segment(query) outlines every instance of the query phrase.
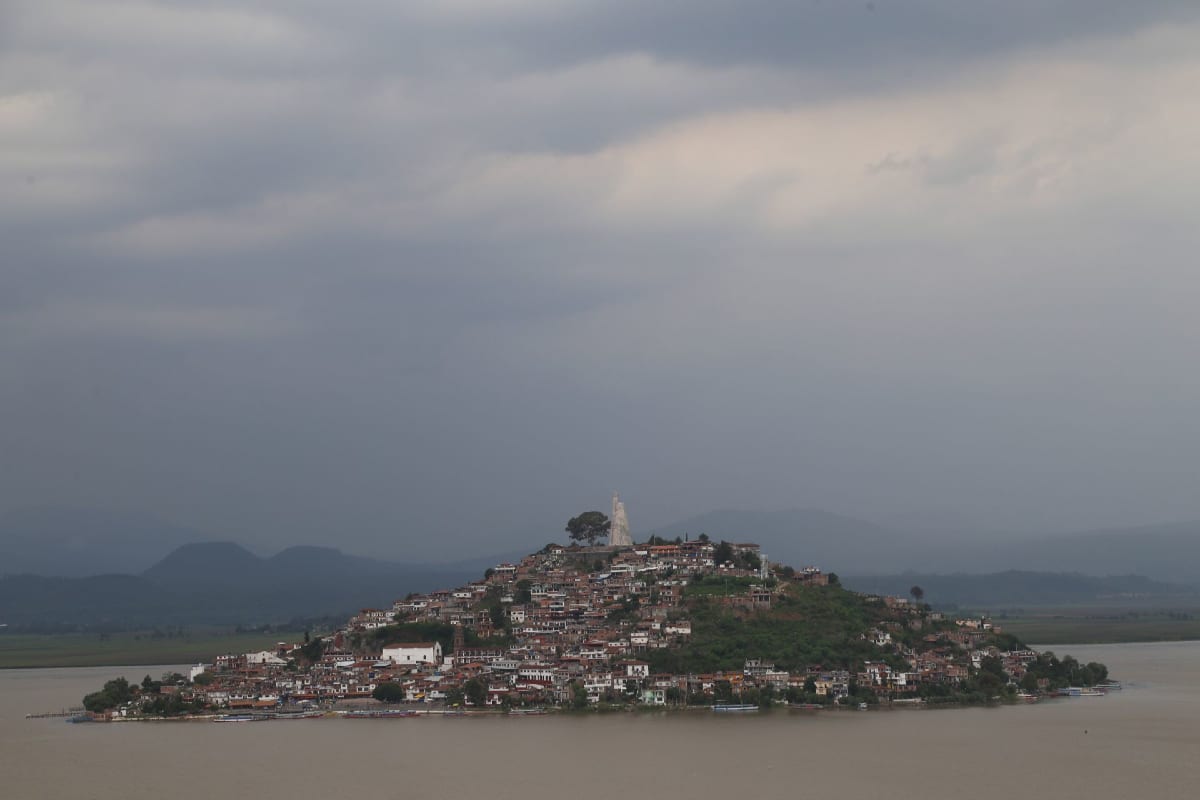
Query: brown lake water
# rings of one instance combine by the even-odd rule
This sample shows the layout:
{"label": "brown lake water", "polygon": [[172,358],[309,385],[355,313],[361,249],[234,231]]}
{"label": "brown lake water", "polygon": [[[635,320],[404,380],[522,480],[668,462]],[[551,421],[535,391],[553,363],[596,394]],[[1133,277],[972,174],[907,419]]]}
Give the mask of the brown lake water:
{"label": "brown lake water", "polygon": [[374,720],[316,720],[259,724],[163,723],[71,725],[60,719],[26,720],[24,714],[77,705],[81,695],[121,673],[136,681],[148,672],[156,677],[167,667],[0,670],[0,798],[182,798],[321,798],[521,800],[653,797],[693,800],[759,798],[919,798],[926,800],[1200,798],[1200,642],[1054,647],[1083,661],[1102,660],[1128,688],[1099,698],[1075,698],[1005,708],[816,713],[778,711],[761,715],[719,716],[708,713]]}

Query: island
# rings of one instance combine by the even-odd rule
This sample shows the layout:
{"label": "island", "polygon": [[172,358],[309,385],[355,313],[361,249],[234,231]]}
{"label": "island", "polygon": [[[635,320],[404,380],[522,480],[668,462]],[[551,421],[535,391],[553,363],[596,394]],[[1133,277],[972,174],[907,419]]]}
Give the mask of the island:
{"label": "island", "polygon": [[632,543],[615,501],[613,518],[590,511],[568,522],[571,544],[552,543],[514,563],[500,563],[466,585],[425,594],[409,594],[386,608],[363,609],[337,628],[258,652],[220,654],[188,671],[134,684],[118,678],[84,698],[85,720],[182,719],[253,721],[342,715],[353,718],[448,713],[674,709],[749,711],[778,707],[804,710],[942,706],[1032,702],[1048,696],[1094,694],[1113,687],[1106,666],[1033,650],[985,617],[953,617],[934,611],[916,585],[906,597],[867,595],[842,588],[835,573],[771,562],[756,544],[686,538]]}

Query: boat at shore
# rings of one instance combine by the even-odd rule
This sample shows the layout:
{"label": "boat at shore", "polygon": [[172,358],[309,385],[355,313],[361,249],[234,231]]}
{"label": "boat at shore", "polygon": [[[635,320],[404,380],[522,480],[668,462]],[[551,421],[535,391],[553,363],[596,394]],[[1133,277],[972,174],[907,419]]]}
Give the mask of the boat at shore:
{"label": "boat at shore", "polygon": [[407,709],[379,709],[377,710],[359,710],[342,712],[341,716],[348,719],[379,719],[406,718],[418,716],[418,711]]}
{"label": "boat at shore", "polygon": [[719,713],[735,713],[756,712],[760,709],[758,705],[750,704],[719,704],[712,707],[713,711]]}
{"label": "boat at shore", "polygon": [[272,716],[261,714],[225,714],[213,718],[212,722],[223,723],[260,722],[272,720]]}
{"label": "boat at shore", "polygon": [[1065,687],[1058,690],[1058,695],[1069,697],[1088,697],[1103,696],[1107,693],[1101,688],[1075,687]]}
{"label": "boat at shore", "polygon": [[310,719],[323,718],[327,713],[322,710],[307,710],[296,712],[279,712],[273,716],[273,720],[289,720]]}

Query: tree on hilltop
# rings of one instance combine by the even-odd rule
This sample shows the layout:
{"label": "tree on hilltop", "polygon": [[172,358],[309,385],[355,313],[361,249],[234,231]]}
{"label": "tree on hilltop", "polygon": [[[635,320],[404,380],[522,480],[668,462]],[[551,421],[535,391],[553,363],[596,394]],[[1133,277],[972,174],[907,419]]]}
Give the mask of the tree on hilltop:
{"label": "tree on hilltop", "polygon": [[590,546],[595,545],[596,541],[609,535],[611,524],[609,518],[600,511],[587,511],[569,520],[565,529],[569,534],[572,541],[579,542],[586,542]]}

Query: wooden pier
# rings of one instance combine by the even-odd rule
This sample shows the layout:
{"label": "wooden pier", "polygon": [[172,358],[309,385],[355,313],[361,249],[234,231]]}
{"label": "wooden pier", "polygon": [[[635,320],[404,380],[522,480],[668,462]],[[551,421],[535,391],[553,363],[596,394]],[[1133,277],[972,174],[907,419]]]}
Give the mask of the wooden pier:
{"label": "wooden pier", "polygon": [[81,707],[65,709],[53,712],[34,713],[26,714],[24,718],[29,719],[63,718],[74,716],[85,713],[85,709]]}

